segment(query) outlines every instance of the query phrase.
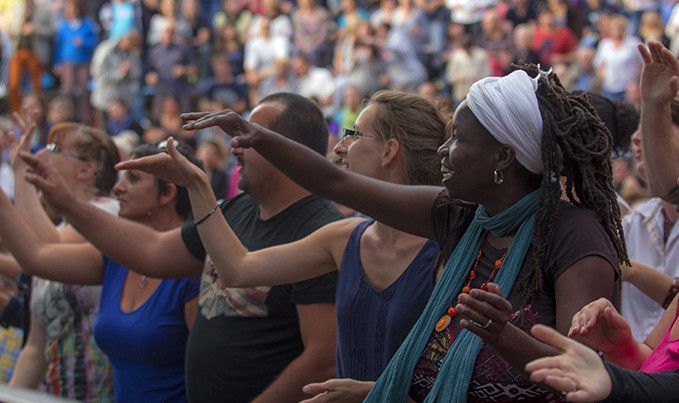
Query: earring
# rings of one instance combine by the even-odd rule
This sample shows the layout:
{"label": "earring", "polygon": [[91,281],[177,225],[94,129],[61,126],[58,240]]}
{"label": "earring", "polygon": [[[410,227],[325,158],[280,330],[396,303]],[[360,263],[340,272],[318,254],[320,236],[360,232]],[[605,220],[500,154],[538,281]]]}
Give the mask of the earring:
{"label": "earring", "polygon": [[494,171],[494,182],[499,185],[503,183],[504,181],[503,175],[501,171],[495,170]]}

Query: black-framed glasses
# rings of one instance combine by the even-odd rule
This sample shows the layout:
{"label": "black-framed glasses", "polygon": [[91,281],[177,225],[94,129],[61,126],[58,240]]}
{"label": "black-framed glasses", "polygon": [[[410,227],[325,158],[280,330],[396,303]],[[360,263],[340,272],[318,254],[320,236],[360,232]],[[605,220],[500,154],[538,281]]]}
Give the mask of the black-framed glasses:
{"label": "black-framed glasses", "polygon": [[45,146],[46,151],[53,154],[60,154],[64,155],[80,160],[84,160],[83,158],[76,153],[72,151],[63,149],[58,143],[50,143]]}
{"label": "black-framed glasses", "polygon": [[376,136],[363,133],[363,132],[353,129],[347,128],[343,128],[342,130],[342,134],[340,138],[340,142],[345,141],[352,141],[359,138],[363,137],[370,138],[375,138]]}

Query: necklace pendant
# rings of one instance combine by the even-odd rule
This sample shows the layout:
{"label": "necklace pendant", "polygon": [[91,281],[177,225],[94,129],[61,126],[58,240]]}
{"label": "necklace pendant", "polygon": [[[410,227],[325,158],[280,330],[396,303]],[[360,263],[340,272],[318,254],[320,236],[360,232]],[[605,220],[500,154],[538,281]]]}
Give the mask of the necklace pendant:
{"label": "necklace pendant", "polygon": [[148,278],[146,275],[143,275],[139,278],[138,283],[139,288],[143,289],[146,286]]}
{"label": "necklace pendant", "polygon": [[450,324],[451,320],[450,316],[446,314],[444,314],[439,320],[436,325],[435,330],[438,332],[440,332],[446,329],[447,329]]}

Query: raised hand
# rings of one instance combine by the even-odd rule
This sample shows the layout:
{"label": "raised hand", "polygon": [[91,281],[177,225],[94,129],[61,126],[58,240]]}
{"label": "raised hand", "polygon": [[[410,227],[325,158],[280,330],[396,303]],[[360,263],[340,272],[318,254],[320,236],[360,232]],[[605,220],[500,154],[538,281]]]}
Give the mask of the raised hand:
{"label": "raised hand", "polygon": [[363,401],[370,391],[375,382],[358,381],[351,379],[331,379],[321,383],[314,383],[307,385],[303,388],[304,393],[316,395],[313,397],[300,403],[334,402],[351,403],[359,403]]}
{"label": "raised hand", "polygon": [[11,166],[16,174],[20,168],[26,167],[22,159],[18,157],[19,152],[29,152],[32,137],[36,126],[34,117],[29,113],[25,113],[23,116],[15,111],[13,117],[20,130],[20,138],[18,142],[13,143],[10,152],[10,158]]}
{"label": "raised hand", "polygon": [[181,119],[185,122],[183,126],[184,130],[194,130],[217,126],[221,128],[226,133],[233,137],[232,144],[233,148],[247,148],[252,147],[257,135],[262,133],[265,129],[258,125],[250,122],[234,111],[228,109],[218,112],[201,112],[185,113],[180,115]]}
{"label": "raised hand", "polygon": [[121,170],[135,169],[149,173],[165,181],[170,182],[183,187],[188,187],[203,175],[203,171],[183,156],[176,148],[177,142],[171,137],[166,141],[167,153],[161,153],[119,163],[116,165],[116,169]]}
{"label": "raised hand", "polygon": [[77,202],[76,198],[68,189],[61,175],[51,166],[46,161],[26,152],[20,152],[19,157],[27,164],[29,169],[25,177],[27,181],[37,187],[42,193],[44,198],[51,206],[59,211],[64,210],[66,207],[71,206]]}
{"label": "raised hand", "polygon": [[494,345],[498,340],[505,328],[512,312],[512,306],[510,302],[502,297],[500,287],[494,283],[488,283],[488,291],[484,291],[480,289],[473,289],[467,294],[460,295],[456,308],[459,314],[463,318],[460,322],[461,327],[469,330],[478,336],[490,345]]}
{"label": "raised hand", "polygon": [[617,311],[611,302],[605,298],[600,298],[584,307],[573,316],[568,334],[569,337],[580,337],[582,342],[597,350],[610,355],[620,349],[636,343],[632,335],[629,325]]}
{"label": "raised hand", "polygon": [[669,104],[676,95],[679,90],[679,62],[675,56],[659,42],[652,41],[646,46],[639,43],[638,48],[639,52],[644,62],[641,75],[640,86],[641,97],[644,102],[656,104]]}
{"label": "raised hand", "polygon": [[534,382],[543,382],[557,390],[564,392],[568,401],[573,402],[592,402],[602,400],[609,396],[612,388],[611,379],[603,364],[601,359],[596,352],[576,341],[562,335],[555,330],[543,325],[535,325],[530,332],[539,340],[558,349],[561,353],[555,356],[541,358],[528,363],[525,368],[530,374],[530,379]]}

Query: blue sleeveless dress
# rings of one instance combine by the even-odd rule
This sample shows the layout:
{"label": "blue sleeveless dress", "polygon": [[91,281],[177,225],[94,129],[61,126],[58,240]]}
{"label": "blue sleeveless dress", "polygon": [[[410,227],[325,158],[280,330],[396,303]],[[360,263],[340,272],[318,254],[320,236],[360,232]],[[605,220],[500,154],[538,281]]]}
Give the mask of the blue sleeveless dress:
{"label": "blue sleeveless dress", "polygon": [[438,244],[434,241],[427,241],[418,254],[398,279],[383,290],[377,290],[367,281],[360,258],[360,239],[364,232],[375,220],[368,220],[359,224],[352,233],[347,244],[339,270],[336,295],[337,335],[337,377],[342,378],[350,378],[363,381],[375,381],[384,369],[419,317],[432,291],[439,249]]}

